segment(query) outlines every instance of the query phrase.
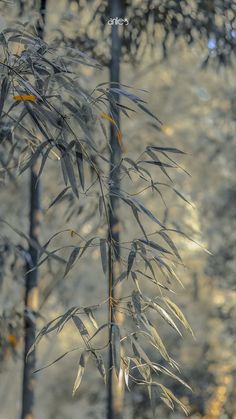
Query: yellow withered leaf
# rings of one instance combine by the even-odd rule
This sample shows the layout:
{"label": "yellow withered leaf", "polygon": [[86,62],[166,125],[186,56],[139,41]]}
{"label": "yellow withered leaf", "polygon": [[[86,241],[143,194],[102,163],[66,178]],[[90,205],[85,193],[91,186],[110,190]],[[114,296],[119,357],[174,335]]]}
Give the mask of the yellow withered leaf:
{"label": "yellow withered leaf", "polygon": [[104,113],[102,113],[101,112],[100,117],[106,119],[111,122],[116,126],[117,130],[117,140],[119,145],[121,145],[121,134],[120,130],[115,121],[112,117]]}
{"label": "yellow withered leaf", "polygon": [[14,348],[16,347],[17,343],[17,339],[15,335],[9,335],[8,337],[8,341],[10,345]]}
{"label": "yellow withered leaf", "polygon": [[13,97],[14,100],[19,101],[28,101],[35,102],[37,98],[36,97],[35,95],[30,94],[26,95],[28,94],[24,94],[22,95],[17,95]]}

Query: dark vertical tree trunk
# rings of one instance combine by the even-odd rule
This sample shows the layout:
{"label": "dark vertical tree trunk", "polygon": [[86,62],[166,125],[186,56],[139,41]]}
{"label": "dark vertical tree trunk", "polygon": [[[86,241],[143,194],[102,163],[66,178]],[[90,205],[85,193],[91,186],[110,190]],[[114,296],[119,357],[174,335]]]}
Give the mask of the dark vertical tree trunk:
{"label": "dark vertical tree trunk", "polygon": [[[39,237],[39,232],[41,220],[41,208],[40,204],[41,200],[41,187],[39,179],[37,178],[38,168],[38,162],[36,162],[31,169],[30,174],[30,222],[29,235],[31,242],[28,252],[28,262],[26,268],[27,272],[25,280],[25,305],[24,328],[25,332],[24,343],[25,347],[24,352],[23,379],[22,398],[22,410],[21,419],[34,419],[35,391],[35,381],[34,372],[36,365],[36,356],[35,349],[33,349],[27,358],[29,350],[35,342],[36,332],[36,320],[39,304],[38,275],[38,270],[37,266],[38,260],[38,255],[37,244]],[[45,16],[46,0],[41,0],[40,9],[41,20],[38,24],[38,36],[42,39],[44,30]]]}
{"label": "dark vertical tree trunk", "polygon": [[[34,245],[30,245],[29,250],[29,261],[27,265],[27,270],[35,268],[26,275],[25,294],[25,321],[24,319],[25,339],[23,380],[22,399],[22,419],[34,419],[34,406],[35,384],[34,372],[36,365],[36,354],[34,349],[27,358],[29,350],[35,342],[36,332],[36,319],[38,308],[38,270],[36,267],[38,259],[38,250]],[[37,182],[37,164],[31,169],[30,180],[30,230],[29,234],[31,239],[36,243],[38,242],[39,231],[41,215],[40,204],[40,186]]]}
{"label": "dark vertical tree trunk", "polygon": [[40,0],[39,13],[40,13],[41,21],[38,22],[37,31],[38,31],[38,35],[42,40],[44,36],[44,30],[45,20],[46,10],[47,0]]}
{"label": "dark vertical tree trunk", "polygon": [[21,17],[23,16],[25,7],[24,8],[25,4],[25,0],[19,0],[19,16]]}
{"label": "dark vertical tree trunk", "polygon": [[[117,419],[122,417],[122,405],[123,393],[119,381],[115,375],[112,366],[112,346],[111,342],[112,334],[112,324],[118,319],[112,302],[118,297],[117,292],[114,288],[114,282],[119,270],[120,252],[120,232],[119,209],[119,199],[112,192],[119,192],[120,188],[120,173],[119,166],[121,158],[121,149],[117,139],[117,129],[120,128],[120,113],[111,104],[111,115],[116,120],[117,127],[113,123],[110,126],[110,145],[111,149],[110,160],[110,170],[109,185],[110,189],[109,226],[108,240],[109,244],[109,318],[111,323],[110,330],[109,364],[108,391],[108,400],[107,419]],[[110,83],[120,83],[120,67],[121,45],[121,40],[119,34],[117,25],[113,25],[111,37],[111,60],[109,69],[110,73]],[[110,17],[115,18],[120,18],[123,14],[121,0],[109,0]],[[114,99],[119,103],[119,95],[114,95]],[[116,398],[115,401],[114,394]]]}

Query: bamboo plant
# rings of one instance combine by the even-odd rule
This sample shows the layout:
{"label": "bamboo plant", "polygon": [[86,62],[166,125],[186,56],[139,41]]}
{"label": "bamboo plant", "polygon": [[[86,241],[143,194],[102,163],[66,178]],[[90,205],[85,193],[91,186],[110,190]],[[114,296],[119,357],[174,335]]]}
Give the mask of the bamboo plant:
{"label": "bamboo plant", "polygon": [[[36,161],[40,161],[37,181],[47,169],[46,161],[53,159],[55,165],[61,168],[64,186],[51,204],[51,208],[65,198],[72,195],[74,204],[82,197],[86,200],[96,200],[104,233],[85,236],[74,230],[69,233],[78,239],[77,245],[71,244],[69,258],[65,259],[61,254],[68,246],[53,248],[53,238],[63,236],[64,231],[56,233],[43,244],[13,226],[14,231],[36,249],[39,255],[37,265],[30,267],[29,272],[39,268],[42,264],[50,261],[62,264],[65,279],[87,253],[99,248],[102,267],[107,283],[107,292],[100,304],[72,307],[65,313],[47,323],[39,332],[33,345],[28,353],[28,357],[42,338],[54,331],[60,332],[71,321],[78,330],[84,345],[77,349],[80,355],[77,375],[72,393],[77,393],[88,360],[94,363],[105,382],[112,369],[117,376],[123,371],[124,382],[129,390],[134,384],[146,387],[154,407],[157,394],[171,409],[176,403],[186,412],[185,405],[160,381],[160,376],[166,375],[189,387],[179,376],[177,363],[170,355],[156,327],[159,317],[178,334],[182,336],[181,325],[191,333],[191,328],[184,315],[172,299],[172,286],[174,281],[180,282],[176,272],[176,265],[183,263],[173,239],[174,235],[186,235],[181,230],[166,226],[160,219],[157,213],[150,210],[142,198],[145,191],[151,190],[159,206],[163,205],[165,189],[170,189],[181,199],[187,200],[173,185],[169,172],[181,168],[175,158],[184,156],[184,152],[176,148],[154,144],[148,145],[139,156],[125,157],[122,151],[123,138],[117,120],[119,111],[126,117],[142,112],[155,121],[157,128],[162,123],[150,110],[145,100],[130,87],[106,83],[98,84],[90,92],[81,87],[78,65],[88,65],[100,69],[99,64],[78,50],[64,47],[63,53],[48,45],[34,33],[33,27],[22,27],[19,23],[14,30],[6,29],[1,33],[1,97],[0,101],[1,119],[10,123],[14,134],[10,141],[7,135],[2,141],[9,153],[9,168],[17,143],[18,151],[16,169],[20,175],[31,168]],[[113,210],[111,199],[117,200],[130,219],[138,228],[137,233],[130,231],[129,240],[119,241],[121,275],[114,277],[113,267],[117,260],[117,242],[114,235],[105,233],[110,229]],[[109,168],[110,146],[107,139],[106,122],[113,126],[120,158],[113,160],[113,169]],[[99,325],[96,313],[108,307],[108,320]],[[115,289],[123,282],[130,290],[116,298]],[[155,360],[151,359],[146,352],[147,344],[156,351]],[[117,190],[113,175],[119,165],[119,177],[116,181],[123,186]],[[104,333],[107,337],[104,344],[100,346],[94,343]],[[92,334],[85,325],[84,318],[88,318],[94,330]],[[125,320],[120,325],[117,313],[121,311]],[[160,172],[167,177],[166,183],[158,180]],[[151,284],[153,293],[145,292],[146,284]],[[110,351],[110,364],[104,361]],[[43,86],[42,91],[37,88],[40,82]],[[67,352],[52,363],[66,356]]]}

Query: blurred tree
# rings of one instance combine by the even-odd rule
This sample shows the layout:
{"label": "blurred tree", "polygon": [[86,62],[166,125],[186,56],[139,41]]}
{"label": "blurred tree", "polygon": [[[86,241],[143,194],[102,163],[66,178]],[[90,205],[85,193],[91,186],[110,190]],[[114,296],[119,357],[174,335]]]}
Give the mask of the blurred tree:
{"label": "blurred tree", "polygon": [[19,0],[19,16],[22,17],[24,13],[25,4],[25,0]]}
{"label": "blurred tree", "polygon": [[[30,242],[26,264],[25,289],[25,301],[24,324],[24,359],[23,374],[22,397],[22,408],[21,419],[34,418],[35,394],[35,377],[34,372],[36,368],[36,356],[35,347],[29,354],[29,350],[33,347],[36,336],[36,322],[39,306],[39,291],[38,278],[39,274],[37,265],[38,265],[39,250],[36,246],[39,242],[39,233],[42,214],[41,213],[41,182],[38,176],[40,168],[38,158],[30,168],[30,195],[29,234]],[[46,0],[40,0],[40,10],[39,8],[40,18],[37,25],[38,36],[43,39],[45,20]],[[43,87],[39,81],[36,86],[41,93]]]}
{"label": "blurred tree", "polygon": [[[118,25],[122,34],[121,38],[122,46],[122,60],[134,64],[141,61],[144,54],[148,52],[152,54],[163,48],[163,57],[167,57],[171,48],[176,41],[183,39],[187,45],[191,46],[200,41],[203,47],[207,51],[203,66],[213,59],[220,65],[230,65],[236,51],[236,4],[230,0],[210,0],[206,1],[200,0],[182,0],[178,1],[172,0],[139,0],[135,1],[129,0],[123,0],[123,14],[128,20],[128,25]],[[109,36],[109,24],[110,12],[107,0],[90,0],[86,2],[75,0],[80,15],[88,11],[87,5],[90,5],[91,14],[89,25],[77,27],[76,31],[70,36],[64,34],[62,30],[58,31],[58,40],[75,45],[96,57],[104,64],[109,65],[109,47],[111,40]],[[63,20],[76,18],[76,13],[72,16],[64,16]]]}

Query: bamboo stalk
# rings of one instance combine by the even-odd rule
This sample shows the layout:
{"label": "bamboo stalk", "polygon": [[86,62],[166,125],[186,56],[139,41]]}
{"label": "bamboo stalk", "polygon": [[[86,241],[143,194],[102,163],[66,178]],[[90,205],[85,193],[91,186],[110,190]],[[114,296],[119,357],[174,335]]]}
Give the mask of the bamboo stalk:
{"label": "bamboo stalk", "polygon": [[[119,110],[115,109],[111,103],[110,108],[111,117],[115,117],[116,124],[110,124],[110,147],[111,151],[110,156],[109,194],[109,200],[110,204],[109,211],[109,232],[108,236],[109,252],[108,256],[109,260],[109,270],[108,274],[109,286],[109,319],[110,323],[109,334],[109,353],[108,368],[109,372],[108,381],[108,394],[107,419],[117,419],[122,417],[123,397],[123,392],[119,381],[115,375],[112,365],[112,328],[115,321],[117,321],[116,311],[114,306],[114,302],[118,297],[117,291],[114,287],[115,279],[119,271],[120,259],[120,231],[119,208],[119,198],[117,198],[117,193],[120,189],[120,171],[119,167],[121,158],[121,148],[117,138],[117,130],[120,130],[120,115]],[[120,81],[120,68],[121,42],[117,25],[113,25],[111,36],[111,60],[109,68],[110,76],[110,85],[115,82],[119,85]],[[109,0],[110,18],[122,17],[122,0]],[[115,94],[114,99],[119,104],[119,95]],[[113,193],[115,190],[116,194]],[[114,394],[116,398],[115,401]]]}
{"label": "bamboo stalk", "polygon": [[[29,350],[35,342],[36,332],[36,319],[38,310],[39,302],[38,277],[38,269],[36,268],[38,259],[38,251],[35,246],[30,245],[28,252],[29,261],[27,264],[26,269],[30,272],[26,275],[25,286],[25,304],[24,327],[25,332],[24,343],[24,358],[23,377],[22,400],[22,419],[34,419],[35,389],[35,384],[34,371],[36,368],[36,354],[34,349],[27,358]],[[40,197],[40,186],[37,182],[37,165],[34,165],[30,174],[30,228],[29,237],[37,244],[39,235],[39,229],[41,220]]]}
{"label": "bamboo stalk", "polygon": [[[24,328],[25,333],[24,340],[24,356],[23,375],[22,398],[22,408],[21,419],[34,419],[35,417],[34,411],[35,401],[35,381],[34,372],[36,368],[36,354],[35,349],[31,351],[30,355],[27,357],[29,350],[35,342],[36,334],[36,320],[39,307],[38,269],[37,267],[38,259],[38,251],[36,246],[30,245],[28,251],[29,261],[26,266],[26,272],[29,271],[26,275],[25,282],[25,305]],[[39,235],[41,220],[41,183],[37,176],[38,172],[38,161],[30,168],[30,220],[29,237],[33,243],[37,244],[39,239]],[[43,40],[43,36],[45,20],[46,0],[41,0],[40,7],[40,14],[41,18],[38,24],[38,35]]]}

